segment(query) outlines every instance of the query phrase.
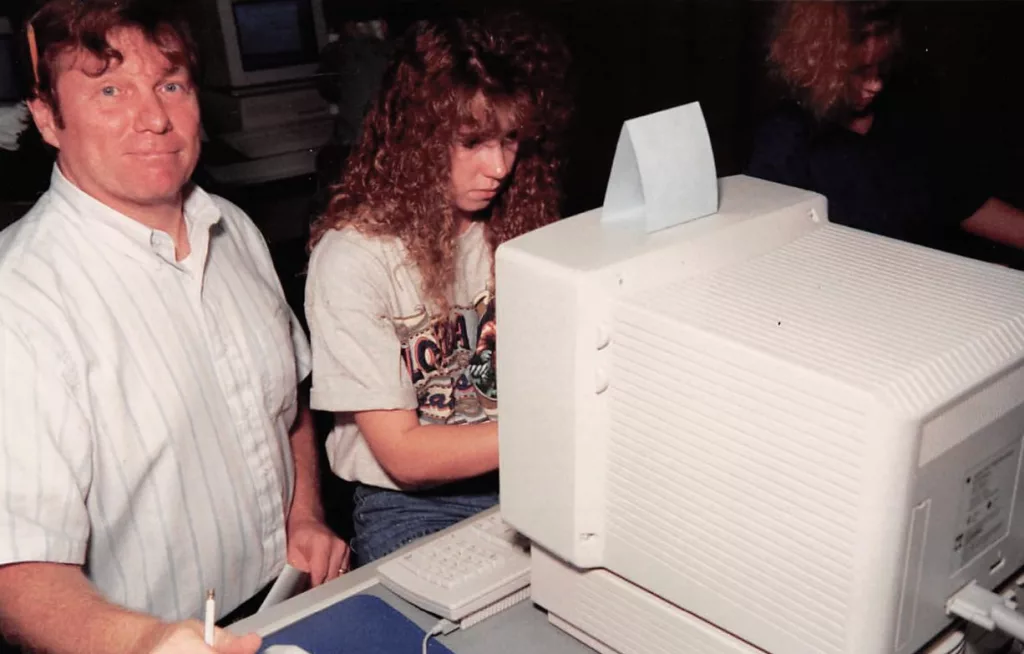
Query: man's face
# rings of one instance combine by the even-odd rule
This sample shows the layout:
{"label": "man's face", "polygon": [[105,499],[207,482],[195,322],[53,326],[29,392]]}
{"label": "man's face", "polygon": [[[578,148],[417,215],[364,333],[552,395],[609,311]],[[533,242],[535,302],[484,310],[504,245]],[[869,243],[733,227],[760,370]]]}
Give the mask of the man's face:
{"label": "man's face", "polygon": [[37,99],[31,106],[35,121],[46,141],[58,149],[58,163],[63,173],[82,190],[107,205],[130,216],[148,209],[180,203],[181,191],[196,166],[200,148],[199,109],[196,94],[187,70],[173,67],[164,54],[137,29],[121,28],[108,33],[108,44],[122,54],[123,61],[112,60],[103,73],[103,62],[86,51],[69,52],[59,59],[55,88],[64,125],[59,127],[50,108]]}

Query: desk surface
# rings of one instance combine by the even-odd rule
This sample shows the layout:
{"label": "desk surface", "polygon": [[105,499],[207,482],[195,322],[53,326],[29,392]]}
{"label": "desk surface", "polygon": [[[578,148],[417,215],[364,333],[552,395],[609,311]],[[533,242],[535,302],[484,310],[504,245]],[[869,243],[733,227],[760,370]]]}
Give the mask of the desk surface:
{"label": "desk surface", "polygon": [[[456,654],[508,654],[524,652],[551,654],[595,654],[593,650],[549,623],[546,613],[529,601],[525,601],[464,631],[460,630],[437,639]],[[420,628],[428,631],[438,620],[437,616],[424,612],[386,589],[378,582],[377,567],[386,560],[403,555],[407,551],[459,527],[455,526],[413,543],[385,558],[279,604],[231,626],[230,630],[239,634],[251,632],[267,635],[346,598],[363,593],[379,597],[410,619]],[[971,629],[963,650],[963,654],[1000,654],[1006,651],[1008,639],[998,634],[987,634],[981,630]],[[944,645],[935,645],[934,649],[925,649],[927,654],[943,650]],[[948,635],[952,639],[955,630],[951,629]],[[1019,580],[1024,585],[1024,575]]]}
{"label": "desk surface", "polygon": [[[485,620],[464,631],[460,630],[437,639],[456,654],[508,654],[526,652],[542,652],[546,654],[594,654],[592,650],[549,623],[545,612],[529,601],[524,601],[501,613]],[[423,629],[428,631],[438,620],[437,616],[424,612],[386,589],[378,582],[377,567],[388,558],[400,556],[408,550],[447,532],[443,531],[406,547],[379,561],[351,572],[339,578],[258,613],[229,627],[232,632],[239,633],[255,632],[265,636],[348,597],[362,593],[380,597]]]}

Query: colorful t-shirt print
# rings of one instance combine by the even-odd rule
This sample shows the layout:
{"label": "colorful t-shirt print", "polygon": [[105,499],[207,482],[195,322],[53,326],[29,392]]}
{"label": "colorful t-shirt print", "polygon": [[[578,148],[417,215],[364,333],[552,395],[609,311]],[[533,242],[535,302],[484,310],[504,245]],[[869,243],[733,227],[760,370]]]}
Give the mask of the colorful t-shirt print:
{"label": "colorful t-shirt print", "polygon": [[446,319],[430,320],[425,310],[412,316],[395,319],[395,330],[402,345],[401,356],[416,392],[421,420],[434,424],[470,424],[496,417],[497,407],[496,382],[493,365],[496,339],[493,294],[489,289],[480,293],[470,306],[455,306]]}

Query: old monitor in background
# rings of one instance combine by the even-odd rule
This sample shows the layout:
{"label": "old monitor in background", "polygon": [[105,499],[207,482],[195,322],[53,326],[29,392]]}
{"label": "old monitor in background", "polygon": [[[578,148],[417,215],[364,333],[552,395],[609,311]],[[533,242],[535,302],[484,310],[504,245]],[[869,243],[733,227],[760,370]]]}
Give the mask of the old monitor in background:
{"label": "old monitor in background", "polygon": [[204,75],[201,86],[201,102],[205,133],[219,146],[220,160],[208,160],[208,170],[215,180],[227,183],[253,183],[314,172],[316,151],[331,139],[334,123],[329,104],[320,94],[314,81],[322,50],[329,38],[321,0],[202,0],[203,19],[196,29],[202,48]]}
{"label": "old monitor in background", "polygon": [[235,89],[262,85],[309,80],[316,71],[320,51],[327,41],[327,32],[321,0],[208,0],[204,2],[204,20],[197,28],[204,46],[205,86],[209,88]]}

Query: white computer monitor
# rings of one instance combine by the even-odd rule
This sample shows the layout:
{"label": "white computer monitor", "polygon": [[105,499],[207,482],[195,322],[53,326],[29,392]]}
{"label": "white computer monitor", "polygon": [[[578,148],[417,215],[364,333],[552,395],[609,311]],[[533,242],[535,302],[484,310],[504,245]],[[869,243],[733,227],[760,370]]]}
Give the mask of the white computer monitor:
{"label": "white computer monitor", "polygon": [[993,589],[1024,565],[1024,497],[1020,483],[1024,400],[1024,273],[830,224],[822,196],[740,175],[721,180],[718,213],[650,234],[640,225],[603,223],[600,209],[560,221],[500,246],[496,256],[502,515],[534,543],[533,598],[557,624],[602,652],[701,652],[707,654],[911,654],[952,624],[944,602],[971,580]]}
{"label": "white computer monitor", "polygon": [[322,0],[203,0],[204,21],[197,27],[197,35],[203,47],[204,87],[234,89],[311,79],[318,65],[320,52],[328,40]]}

